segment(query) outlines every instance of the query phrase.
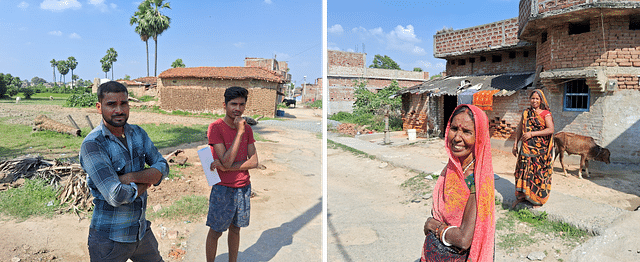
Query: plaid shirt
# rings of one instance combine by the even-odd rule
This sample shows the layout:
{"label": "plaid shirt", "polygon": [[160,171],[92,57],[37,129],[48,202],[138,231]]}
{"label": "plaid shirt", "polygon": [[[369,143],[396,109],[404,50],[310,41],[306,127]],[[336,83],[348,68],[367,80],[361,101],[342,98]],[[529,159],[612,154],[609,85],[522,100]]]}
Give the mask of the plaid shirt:
{"label": "plaid shirt", "polygon": [[118,177],[124,174],[144,170],[145,163],[158,170],[162,173],[162,177],[156,186],[168,175],[169,171],[168,163],[158,151],[144,130],[136,125],[125,124],[124,131],[128,148],[111,133],[102,122],[101,125],[92,130],[83,141],[80,152],[80,162],[87,175],[87,183],[94,197],[93,201],[95,205],[91,223],[91,227],[104,234],[114,241],[119,242],[135,242],[142,239],[146,231],[148,222],[145,218],[145,213],[147,202],[147,191],[138,196],[138,189],[135,183],[127,184],[121,183]]}

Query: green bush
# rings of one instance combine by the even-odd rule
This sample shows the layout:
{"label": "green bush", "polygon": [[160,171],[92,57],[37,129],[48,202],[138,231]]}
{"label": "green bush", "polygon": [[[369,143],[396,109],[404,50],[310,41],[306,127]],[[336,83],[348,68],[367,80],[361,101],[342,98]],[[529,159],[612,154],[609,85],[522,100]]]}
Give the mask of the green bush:
{"label": "green bush", "polygon": [[309,106],[312,108],[322,108],[322,100],[316,100],[312,102]]}
{"label": "green bush", "polygon": [[30,99],[33,94],[35,94],[35,91],[31,88],[24,88],[21,90],[23,94],[26,99]]}
{"label": "green bush", "polygon": [[92,93],[85,93],[81,94],[74,94],[70,96],[69,97],[66,101],[64,106],[67,107],[91,107],[95,106],[98,101],[96,95]]}
{"label": "green bush", "polygon": [[[362,113],[360,114],[344,112],[339,112],[329,117],[329,119],[345,123],[351,123],[359,125],[365,125],[369,126],[368,129],[374,130],[379,132],[384,131],[384,116],[379,115],[375,115],[371,113]],[[389,116],[389,129],[393,131],[397,131],[402,130],[402,119],[398,117],[394,116]]]}
{"label": "green bush", "polygon": [[19,93],[17,89],[15,88],[11,88],[7,91],[7,95],[10,97],[16,96]]}

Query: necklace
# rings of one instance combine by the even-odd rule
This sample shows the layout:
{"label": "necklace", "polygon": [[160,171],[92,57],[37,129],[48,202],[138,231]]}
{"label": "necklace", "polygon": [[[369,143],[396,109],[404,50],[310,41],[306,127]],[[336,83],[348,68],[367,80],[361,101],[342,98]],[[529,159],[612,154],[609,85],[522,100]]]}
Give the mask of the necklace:
{"label": "necklace", "polygon": [[465,174],[469,167],[475,162],[475,158],[468,164],[467,165],[463,170],[463,174]]}

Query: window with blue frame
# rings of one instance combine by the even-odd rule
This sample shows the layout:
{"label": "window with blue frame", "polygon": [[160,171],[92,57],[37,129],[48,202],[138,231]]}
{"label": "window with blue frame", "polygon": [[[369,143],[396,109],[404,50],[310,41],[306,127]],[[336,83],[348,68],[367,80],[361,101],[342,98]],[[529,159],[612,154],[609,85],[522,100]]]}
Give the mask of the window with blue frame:
{"label": "window with blue frame", "polygon": [[589,111],[590,95],[590,90],[586,84],[586,80],[582,79],[578,80],[573,80],[565,83],[564,98],[564,104],[563,109],[566,111]]}

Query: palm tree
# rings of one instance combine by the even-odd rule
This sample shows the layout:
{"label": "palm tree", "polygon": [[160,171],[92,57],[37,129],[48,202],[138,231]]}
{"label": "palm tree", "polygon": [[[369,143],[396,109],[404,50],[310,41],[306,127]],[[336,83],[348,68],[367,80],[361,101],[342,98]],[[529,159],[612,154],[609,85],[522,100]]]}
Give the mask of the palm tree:
{"label": "palm tree", "polygon": [[68,74],[69,70],[68,62],[65,60],[61,60],[57,62],[57,68],[60,73],[63,78],[64,76],[63,87],[66,83],[66,74]]}
{"label": "palm tree", "polygon": [[144,12],[143,16],[148,22],[148,26],[146,32],[148,32],[149,36],[153,37],[155,44],[155,53],[154,76],[157,76],[157,44],[158,36],[168,29],[170,24],[170,18],[164,15],[160,11],[165,8],[170,9],[169,2],[164,3],[164,0],[146,0],[140,4],[144,6],[142,9]]}
{"label": "palm tree", "polygon": [[113,69],[113,62],[115,62],[117,61],[117,57],[118,55],[115,49],[113,48],[111,48],[107,50],[107,56],[106,54],[107,60],[110,64],[110,66],[112,74],[112,80],[114,79],[113,74],[114,74]]}
{"label": "palm tree", "polygon": [[71,71],[72,77],[71,88],[73,88],[74,78],[73,80],[74,73],[73,75],[73,70],[75,70],[77,66],[78,63],[75,57],[71,56],[69,57],[68,58],[67,63],[68,67]]}
{"label": "palm tree", "polygon": [[146,13],[147,6],[144,6],[142,2],[138,8],[138,9],[130,19],[130,25],[136,24],[135,32],[140,35],[141,40],[145,42],[146,47],[147,65],[147,76],[149,76],[149,60],[148,41],[150,36],[149,29],[149,25],[148,20],[145,15]]}
{"label": "palm tree", "polygon": [[107,72],[109,72],[111,68],[111,63],[109,61],[107,56],[106,55],[100,60],[102,67],[102,71],[105,72],[105,78],[107,78]]}
{"label": "palm tree", "polygon": [[55,72],[57,64],[57,61],[54,59],[53,58],[50,62],[53,69],[53,76],[54,82],[53,80],[54,86],[56,86],[56,79]]}

